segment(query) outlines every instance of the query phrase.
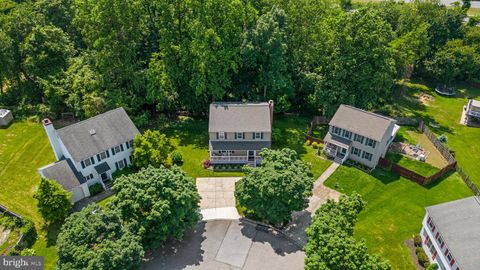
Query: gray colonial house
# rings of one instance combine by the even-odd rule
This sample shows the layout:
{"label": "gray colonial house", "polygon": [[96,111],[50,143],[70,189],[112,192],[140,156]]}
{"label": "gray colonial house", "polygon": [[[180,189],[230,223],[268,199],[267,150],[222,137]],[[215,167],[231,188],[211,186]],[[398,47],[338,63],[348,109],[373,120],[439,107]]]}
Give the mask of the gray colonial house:
{"label": "gray colonial house", "polygon": [[470,99],[467,104],[466,109],[467,116],[470,118],[472,118],[476,119],[480,121],[480,101],[474,100],[475,99]]}
{"label": "gray colonial house", "polygon": [[329,123],[329,131],[324,139],[324,152],[338,163],[343,163],[346,159],[350,159],[372,168],[376,167],[380,158],[384,157],[389,147],[393,141],[400,127],[396,124],[396,120],[377,114],[346,105],[340,105],[334,116]]}
{"label": "gray colonial house", "polygon": [[422,223],[422,228],[420,234],[423,241],[422,245],[431,263],[437,263],[440,270],[476,270],[480,269],[480,202],[478,197],[474,196],[458,200],[427,207],[425,216]]}
{"label": "gray colonial house", "polygon": [[261,161],[259,154],[262,149],[271,147],[271,138],[273,115],[273,101],[261,103],[216,102],[211,104],[209,114],[209,142],[210,160],[211,164],[248,164],[252,166],[257,166]]}
{"label": "gray colonial house", "polygon": [[140,133],[123,108],[118,108],[88,119],[57,130],[49,119],[44,119],[43,124],[57,161],[39,169],[40,176],[49,179],[56,180],[66,190],[72,192],[72,198],[74,202],[91,195],[88,186],[99,183],[106,189],[111,187],[112,173],[133,163],[133,138]]}

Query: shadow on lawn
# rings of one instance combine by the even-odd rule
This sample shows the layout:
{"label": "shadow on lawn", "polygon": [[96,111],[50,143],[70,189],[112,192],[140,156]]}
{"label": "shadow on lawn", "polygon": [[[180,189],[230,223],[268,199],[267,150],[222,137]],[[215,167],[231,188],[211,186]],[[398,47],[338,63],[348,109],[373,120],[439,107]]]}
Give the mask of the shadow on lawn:
{"label": "shadow on lawn", "polygon": [[63,224],[62,222],[51,223],[53,224],[44,225],[42,228],[43,231],[46,232],[47,247],[54,246],[55,246],[57,241],[58,235]]}
{"label": "shadow on lawn", "polygon": [[196,148],[208,148],[208,140],[209,142],[208,133],[208,122],[203,119],[188,119],[186,120],[178,120],[171,124],[165,131],[167,135],[173,137],[178,138],[180,146],[185,146],[192,145]]}

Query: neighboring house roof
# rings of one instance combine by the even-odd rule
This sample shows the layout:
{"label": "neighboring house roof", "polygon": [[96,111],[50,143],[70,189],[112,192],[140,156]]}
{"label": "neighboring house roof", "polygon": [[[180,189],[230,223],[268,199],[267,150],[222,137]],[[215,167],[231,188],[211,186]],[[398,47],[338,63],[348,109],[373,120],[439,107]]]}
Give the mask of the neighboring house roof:
{"label": "neighboring house roof", "polygon": [[326,137],[325,135],[324,141],[328,141],[333,143],[341,147],[348,149],[352,141],[349,140],[344,138],[327,133]]}
{"label": "neighboring house roof", "polygon": [[70,190],[86,182],[85,178],[76,170],[71,160],[69,159],[64,159],[41,168],[39,170],[43,176],[45,178],[57,181],[65,190]]}
{"label": "neighboring house roof", "polygon": [[475,196],[432,206],[426,208],[427,213],[433,220],[448,248],[453,255],[460,269],[465,270],[477,270],[480,263],[480,257],[478,253],[480,249],[480,202],[478,198]]}
{"label": "neighboring house roof", "polygon": [[480,101],[472,99],[471,102],[471,106],[480,108]]}
{"label": "neighboring house roof", "polygon": [[88,119],[63,128],[58,130],[57,133],[63,143],[75,161],[79,162],[92,156],[133,139],[136,135],[140,133],[127,114],[124,109],[120,107]]}
{"label": "neighboring house roof", "polygon": [[380,142],[385,134],[392,123],[396,123],[396,120],[370,112],[366,111],[350,106],[341,104],[329,124],[358,134]]}
{"label": "neighboring house roof", "polygon": [[209,132],[271,132],[271,116],[269,103],[240,103],[218,102],[210,104],[209,119]]}
{"label": "neighboring house roof", "polygon": [[210,144],[212,148],[212,150],[260,150],[264,148],[270,148],[271,146],[271,142],[269,141],[210,141]]}

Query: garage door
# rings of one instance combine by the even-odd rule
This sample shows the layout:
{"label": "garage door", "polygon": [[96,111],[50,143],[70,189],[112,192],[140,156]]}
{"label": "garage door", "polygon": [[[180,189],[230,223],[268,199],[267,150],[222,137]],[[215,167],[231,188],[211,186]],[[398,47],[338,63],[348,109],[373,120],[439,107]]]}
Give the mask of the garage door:
{"label": "garage door", "polygon": [[73,189],[72,190],[72,198],[73,202],[76,202],[84,198],[85,196],[82,188],[81,187],[77,187]]}

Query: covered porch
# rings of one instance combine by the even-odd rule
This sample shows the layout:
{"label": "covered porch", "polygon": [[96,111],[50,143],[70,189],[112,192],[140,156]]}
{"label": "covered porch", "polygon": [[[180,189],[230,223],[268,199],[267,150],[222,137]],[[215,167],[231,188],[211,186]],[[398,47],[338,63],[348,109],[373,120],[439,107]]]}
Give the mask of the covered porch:
{"label": "covered porch", "polygon": [[337,136],[333,136],[329,133],[325,136],[324,143],[324,150],[323,150],[326,155],[334,159],[336,163],[342,164],[348,157],[348,153],[349,155],[351,141],[348,140]]}
{"label": "covered porch", "polygon": [[263,148],[270,148],[270,142],[246,142],[218,141],[211,141],[209,145],[210,153],[210,160],[211,164],[248,164],[253,166],[257,166],[261,163],[262,159],[259,154]]}

